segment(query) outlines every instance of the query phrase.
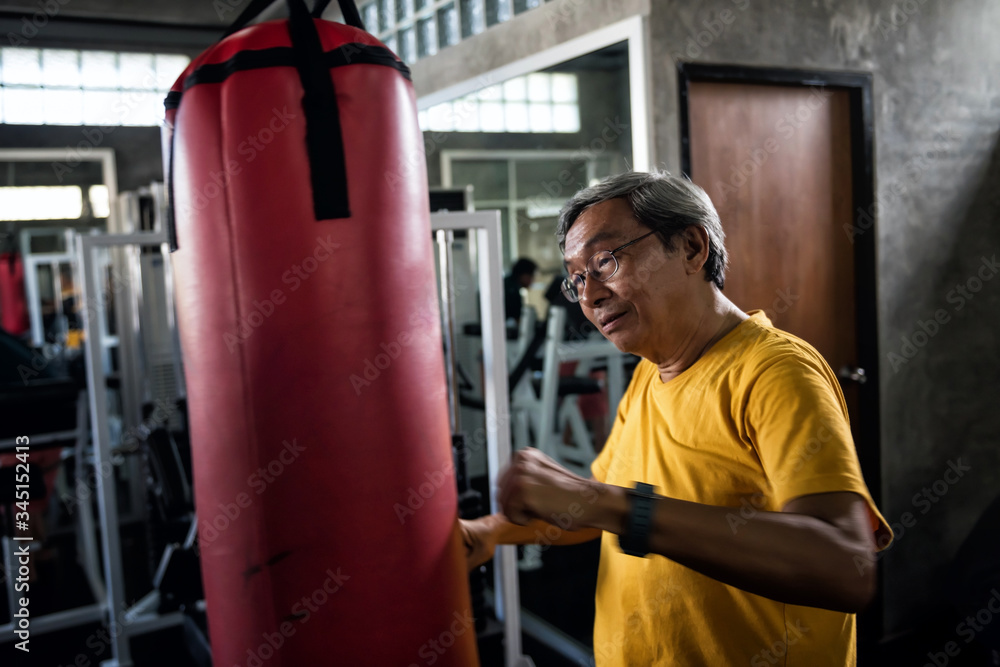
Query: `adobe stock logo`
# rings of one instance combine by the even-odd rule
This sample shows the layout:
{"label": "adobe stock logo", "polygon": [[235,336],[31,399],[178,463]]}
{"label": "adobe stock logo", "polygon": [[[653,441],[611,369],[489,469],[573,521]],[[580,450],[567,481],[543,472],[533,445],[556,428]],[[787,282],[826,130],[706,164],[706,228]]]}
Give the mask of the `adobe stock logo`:
{"label": "adobe stock logo", "polygon": [[[262,299],[252,299],[252,306],[239,317],[235,327],[223,334],[223,340],[231,355],[239,346],[250,338],[256,330],[262,326],[289,297],[282,288],[274,288]],[[311,252],[298,262],[291,265],[283,273],[281,277],[283,284],[290,285],[289,293],[297,291],[341,245],[332,241],[332,235],[316,238],[316,245]]]}
{"label": "adobe stock logo", "polygon": [[[916,329],[900,337],[901,343],[897,351],[888,352],[886,359],[894,373],[916,356],[944,326],[952,320],[952,313],[943,308],[939,308],[925,320],[918,320]],[[979,266],[964,282],[957,283],[946,295],[946,302],[953,305],[952,312],[956,313],[964,308],[1000,271],[1000,263],[995,252],[991,257],[982,256]]]}
{"label": "adobe stock logo", "polygon": [[337,593],[342,589],[351,576],[343,573],[338,566],[336,570],[328,569],[323,573],[327,576],[322,583],[309,594],[302,597],[300,601],[291,606],[290,613],[274,631],[261,633],[258,645],[254,648],[247,648],[245,661],[233,667],[263,667],[273,656],[278,656],[280,662],[280,650],[284,643],[295,635],[300,627],[306,623]]}
{"label": "adobe stock logo", "polygon": [[[994,587],[990,592],[990,597],[981,609],[973,615],[969,615],[955,627],[955,633],[964,640],[966,644],[971,643],[979,633],[984,631],[989,624],[993,622],[995,616],[1000,616],[1000,591]],[[945,667],[956,657],[960,654],[962,647],[957,641],[948,641],[941,652],[927,652],[928,660],[923,667]]]}
{"label": "adobe stock logo", "polygon": [[764,509],[767,504],[767,498],[760,492],[755,492],[748,498],[745,496],[741,498],[741,505],[738,512],[730,512],[726,514],[726,519],[728,524],[734,535],[738,532],[739,528],[746,524],[758,515],[758,511]]}
{"label": "adobe stock logo", "polygon": [[62,6],[68,4],[71,0],[46,0],[44,2],[39,1],[35,3],[39,9],[32,15],[30,21],[27,16],[22,18],[22,25],[18,34],[8,32],[7,39],[10,46],[15,47],[25,45],[38,34],[40,29],[48,25],[50,19],[55,17],[60,11]]}
{"label": "adobe stock logo", "polygon": [[409,319],[410,329],[401,331],[387,343],[383,342],[378,346],[377,351],[373,356],[364,359],[361,374],[355,373],[350,374],[349,380],[356,396],[360,396],[363,390],[371,385],[410,347],[415,345],[418,349],[430,339],[437,325],[437,315],[428,311],[421,311],[411,314]]}
{"label": "adobe stock logo", "polygon": [[[440,633],[436,638],[432,638],[423,644],[418,651],[418,656],[423,659],[422,665],[432,665],[454,645],[458,639],[474,626],[475,620],[469,610],[464,610],[461,614],[457,611],[453,612],[453,620],[449,628]],[[410,667],[419,667],[419,663],[411,663]]]}
{"label": "adobe stock logo", "polygon": [[[935,504],[939,503],[954,485],[964,478],[966,473],[972,471],[972,466],[963,464],[961,456],[955,460],[947,461],[948,466],[937,480],[923,488],[911,498],[911,502],[914,508],[920,509],[920,515],[929,514]],[[913,529],[920,519],[913,512],[907,511],[900,515],[899,521],[889,523],[894,537],[885,532],[878,537],[876,545],[879,551],[863,556],[855,556],[853,560],[859,575],[864,575],[865,571],[872,567],[888,553],[897,547],[907,533],[907,529]]]}
{"label": "adobe stock logo", "polygon": [[398,502],[394,504],[393,508],[401,525],[405,524],[408,518],[414,514],[447,483],[454,484],[454,461],[449,456],[440,470],[424,472],[425,480],[417,488],[409,487],[406,506]]}
{"label": "adobe stock logo", "polygon": [[811,630],[798,618],[794,623],[786,621],[784,637],[774,642],[767,648],[753,656],[750,663],[752,667],[764,667],[779,664],[787,653],[789,648],[795,644]]}

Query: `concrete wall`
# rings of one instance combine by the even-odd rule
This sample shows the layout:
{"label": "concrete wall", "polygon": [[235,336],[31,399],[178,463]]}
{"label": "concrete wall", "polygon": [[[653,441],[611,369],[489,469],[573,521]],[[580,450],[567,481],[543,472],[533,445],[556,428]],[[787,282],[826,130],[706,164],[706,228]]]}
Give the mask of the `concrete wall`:
{"label": "concrete wall", "polygon": [[222,0],[218,2],[206,2],[202,0],[173,0],[168,3],[150,3],[125,0],[52,0],[47,3],[28,0],[13,0],[8,2],[0,2],[0,11],[13,14],[20,13],[32,18],[37,14],[47,14],[52,18],[69,19],[80,18],[92,20],[117,21],[133,21],[154,24],[193,25],[214,27],[227,25],[249,4],[249,0]]}
{"label": "concrete wall", "polygon": [[[1000,381],[1000,276],[983,261],[1000,254],[1000,89],[1000,44],[993,33],[1000,22],[1000,4],[990,0],[958,0],[948,3],[919,0],[817,0],[706,0],[696,3],[656,0],[648,4],[655,162],[676,171],[680,163],[675,61],[873,72],[878,220],[869,233],[876,234],[881,365],[883,513],[895,523],[908,511],[915,519],[884,558],[885,621],[887,634],[918,626],[944,595],[942,573],[972,525],[1000,487],[1000,412],[996,405]],[[645,4],[596,0],[556,0],[414,66],[414,80],[421,95],[443,89],[630,15],[648,12]],[[947,470],[959,461],[970,469],[958,478]],[[926,323],[937,314],[944,323],[935,327]],[[934,335],[919,335],[922,325]]]}

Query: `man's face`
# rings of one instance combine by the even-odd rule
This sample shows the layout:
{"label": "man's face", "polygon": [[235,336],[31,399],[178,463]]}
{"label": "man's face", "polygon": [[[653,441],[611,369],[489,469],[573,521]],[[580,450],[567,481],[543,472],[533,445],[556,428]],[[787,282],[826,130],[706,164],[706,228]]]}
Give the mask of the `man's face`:
{"label": "man's face", "polygon": [[[677,350],[683,343],[682,338],[695,315],[692,275],[686,270],[682,243],[677,239],[678,250],[669,253],[657,236],[653,235],[615,254],[619,267],[618,272],[606,282],[600,282],[588,276],[580,300],[583,312],[599,331],[622,351],[639,355],[657,363]],[[626,199],[613,199],[588,208],[579,216],[566,235],[564,258],[570,274],[585,272],[587,262],[596,252],[614,249],[651,231],[636,221]]]}

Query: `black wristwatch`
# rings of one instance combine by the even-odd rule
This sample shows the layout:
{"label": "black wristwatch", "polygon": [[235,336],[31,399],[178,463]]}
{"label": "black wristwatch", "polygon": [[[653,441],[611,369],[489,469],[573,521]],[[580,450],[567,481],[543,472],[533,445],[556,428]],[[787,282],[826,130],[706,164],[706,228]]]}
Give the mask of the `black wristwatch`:
{"label": "black wristwatch", "polygon": [[629,489],[628,493],[631,499],[631,507],[625,533],[619,536],[619,546],[625,554],[638,557],[645,557],[649,552],[649,537],[652,520],[653,502],[660,497],[654,493],[654,487],[649,484],[637,482],[635,489]]}

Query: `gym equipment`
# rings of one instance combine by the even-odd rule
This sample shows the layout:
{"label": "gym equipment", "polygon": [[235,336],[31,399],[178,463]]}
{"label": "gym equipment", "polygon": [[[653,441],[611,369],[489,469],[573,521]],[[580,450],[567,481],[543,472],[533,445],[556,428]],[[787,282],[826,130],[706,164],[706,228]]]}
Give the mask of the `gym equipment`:
{"label": "gym equipment", "polygon": [[[213,663],[246,665],[254,657],[276,667],[307,664],[388,665],[433,664],[465,667],[478,664],[457,511],[423,157],[414,96],[405,65],[363,29],[352,2],[340,2],[349,26],[311,18],[302,0],[287,1],[291,19],[262,23],[233,33],[195,59],[175,85],[167,103],[169,162],[176,226],[174,264],[178,316],[187,380],[200,549]],[[269,2],[254,2],[247,11],[259,13]]]}
{"label": "gym equipment", "polygon": [[[126,599],[119,514],[118,489],[122,476],[129,480],[128,487],[134,497],[133,506],[145,506],[145,491],[137,481],[140,466],[136,456],[127,456],[117,462],[130,445],[129,441],[150,427],[146,423],[121,431],[121,423],[128,424],[127,415],[116,415],[116,397],[109,391],[114,384],[121,388],[125,383],[111,377],[107,363],[109,343],[102,334],[107,330],[111,304],[102,296],[113,291],[119,298],[113,302],[115,314],[118,318],[132,309],[123,307],[136,299],[142,304],[141,284],[138,280],[114,291],[110,282],[115,272],[109,270],[118,251],[132,248],[159,253],[166,263],[169,257],[167,231],[158,225],[151,231],[135,231],[132,224],[125,223],[126,233],[77,236],[74,258],[82,278],[81,299],[85,305],[84,334],[88,393],[96,488],[105,592],[97,608],[104,623],[117,629],[111,636],[111,658],[100,663],[102,667],[133,667],[129,638],[173,626],[185,626],[186,614],[178,610],[160,614],[160,590],[154,589],[133,603]],[[77,472],[77,497],[89,504],[91,489],[79,490],[85,476]],[[170,405],[157,400],[164,413],[158,423],[169,423]],[[117,338],[138,336],[139,332],[120,326]],[[128,377],[130,361],[123,361],[122,375]],[[141,341],[135,340],[118,350],[127,350],[134,344],[139,347]],[[84,459],[82,451],[77,453],[78,463]],[[129,360],[131,355],[121,354],[120,358]],[[116,340],[112,343],[117,348],[122,341]],[[117,224],[108,225],[113,229],[119,229]]]}
{"label": "gym equipment", "polygon": [[[12,454],[21,442],[17,437],[30,432],[30,451],[39,452],[73,444],[77,462],[82,461],[87,442],[87,396],[72,381],[50,377],[43,368],[38,379],[25,384],[19,376],[7,376],[0,391],[0,453]],[[35,638],[47,633],[101,620],[106,613],[101,601],[104,595],[104,587],[99,574],[100,562],[98,558],[93,518],[90,512],[76,512],[75,519],[77,525],[81,565],[96,603],[52,613],[32,615],[31,636]],[[0,627],[0,643],[16,641],[14,612],[17,599],[14,577],[6,577],[8,621]],[[16,547],[24,542],[14,542],[15,532],[9,528],[0,532],[4,572],[16,572]],[[0,334],[0,354],[5,362],[15,362],[17,367],[30,362],[31,357],[15,347],[19,343],[10,339],[6,334]],[[2,504],[14,503],[14,478],[6,479],[7,474],[15,472],[14,467],[0,468]],[[40,475],[32,474],[30,478],[32,501],[43,499],[47,492]]]}
{"label": "gym equipment", "polygon": [[[73,255],[77,233],[72,229],[48,226],[44,227],[20,227],[16,247],[22,256],[24,281],[23,286],[30,327],[30,345],[40,349],[47,341],[42,304],[43,299],[52,299],[57,323],[57,334],[65,334],[63,327],[65,323],[62,299],[58,298],[62,290],[60,269],[65,269],[72,273],[78,269],[73,264]],[[101,177],[98,183],[106,187],[110,203],[117,201],[118,195],[114,149],[94,147],[83,156],[68,147],[64,149],[16,148],[0,148],[0,161],[9,163],[36,162],[64,166],[69,163],[98,163]],[[39,251],[33,242],[42,239],[50,249]],[[43,279],[39,274],[39,270],[46,271],[51,278]],[[109,219],[109,225],[115,216],[113,212]],[[51,250],[53,244],[58,250]],[[78,283],[74,272],[74,282]]]}
{"label": "gym equipment", "polygon": [[[42,348],[49,340],[62,344],[67,328],[67,315],[62,297],[62,279],[65,269],[72,275],[75,270],[72,253],[75,246],[76,231],[69,228],[25,228],[20,231],[20,246],[23,253],[23,288],[26,300],[25,307],[29,324],[31,345]],[[51,245],[62,246],[62,250],[46,252],[34,251],[35,241],[46,239]],[[46,327],[43,314],[43,304],[44,300],[50,300],[55,320]],[[42,280],[42,270],[47,272],[48,280]]]}

